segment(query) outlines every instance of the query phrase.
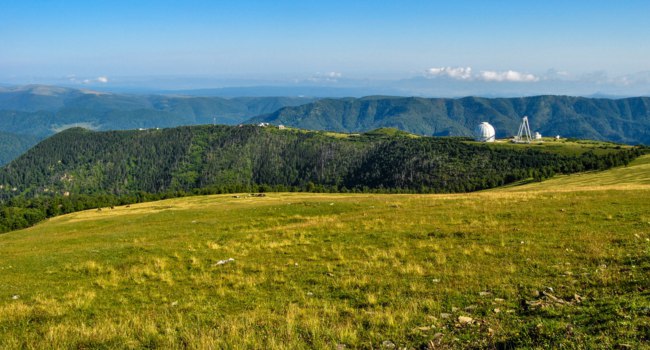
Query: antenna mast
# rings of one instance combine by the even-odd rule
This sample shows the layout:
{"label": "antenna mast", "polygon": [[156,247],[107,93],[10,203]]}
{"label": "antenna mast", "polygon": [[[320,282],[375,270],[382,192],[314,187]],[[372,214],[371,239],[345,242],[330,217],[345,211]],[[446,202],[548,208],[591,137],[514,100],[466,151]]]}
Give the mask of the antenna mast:
{"label": "antenna mast", "polygon": [[515,137],[515,142],[520,143],[531,143],[532,139],[530,128],[527,115],[522,118],[522,122],[519,128],[518,134],[516,138]]}

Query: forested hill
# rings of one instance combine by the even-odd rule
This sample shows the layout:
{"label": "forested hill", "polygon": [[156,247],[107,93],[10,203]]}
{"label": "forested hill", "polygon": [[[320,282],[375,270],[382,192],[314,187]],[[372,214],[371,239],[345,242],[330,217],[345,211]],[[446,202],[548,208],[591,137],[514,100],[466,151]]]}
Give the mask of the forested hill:
{"label": "forested hill", "polygon": [[141,95],[117,94],[40,85],[10,88],[0,88],[0,132],[13,133],[22,146],[16,155],[16,147],[8,148],[0,144],[0,165],[5,164],[4,160],[10,160],[35,144],[37,140],[73,126],[78,126],[98,130],[119,130],[143,128],[168,127],[214,123],[225,124],[236,124],[254,116],[272,112],[286,106],[295,106],[313,101],[313,99],[293,97],[245,97],[228,99],[216,97]]}
{"label": "forested hill", "polygon": [[650,144],[650,97],[642,97],[619,99],[605,99],[559,96],[543,96],[516,98],[489,98],[469,97],[457,99],[376,96],[363,98],[323,99],[305,105],[283,108],[273,113],[251,119],[250,123],[262,121],[308,129],[344,132],[361,132],[383,127],[393,127],[421,135],[452,136],[471,136],[476,125],[485,120],[495,126],[498,138],[516,135],[522,116],[528,116],[533,130],[548,136],[559,136],[601,140],[632,144]]}
{"label": "forested hill", "polygon": [[349,135],[249,126],[234,127],[209,125],[155,130],[96,132],[78,128],[66,130],[42,142],[8,165],[0,169],[0,192],[5,199],[22,193],[26,197],[49,195],[53,193],[130,195],[141,192],[154,193],[208,189],[213,192],[232,191],[250,191],[260,188],[283,190],[359,190],[445,192],[460,192],[484,189],[531,177],[545,177],[555,173],[568,173],[592,169],[601,169],[626,162],[634,156],[629,151],[612,149],[607,155],[600,156],[588,151],[578,157],[539,151],[532,147],[497,147],[469,142],[459,138],[418,137],[394,130],[381,130],[359,135]]}

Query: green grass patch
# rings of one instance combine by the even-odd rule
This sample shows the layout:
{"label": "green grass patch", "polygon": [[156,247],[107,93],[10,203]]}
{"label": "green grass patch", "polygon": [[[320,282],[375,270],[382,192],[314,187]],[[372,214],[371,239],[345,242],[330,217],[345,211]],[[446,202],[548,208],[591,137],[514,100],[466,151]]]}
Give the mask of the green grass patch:
{"label": "green grass patch", "polygon": [[557,140],[553,138],[544,138],[540,141],[534,141],[529,144],[521,143],[513,143],[508,139],[501,139],[491,143],[486,143],[471,141],[466,142],[472,144],[482,144],[492,148],[522,149],[522,150],[530,148],[544,152],[552,153],[567,156],[578,156],[587,152],[592,152],[597,155],[604,155],[617,152],[623,149],[628,149],[633,146],[623,145],[609,142],[589,140],[563,139]]}
{"label": "green grass patch", "polygon": [[32,228],[0,235],[0,348],[242,348],[299,349],[402,348],[645,348],[650,337],[650,158],[645,155],[627,167],[600,173],[574,175],[505,190],[453,195],[401,195],[274,193],[261,197],[222,195],[182,198],[99,211],[91,210],[54,218]]}

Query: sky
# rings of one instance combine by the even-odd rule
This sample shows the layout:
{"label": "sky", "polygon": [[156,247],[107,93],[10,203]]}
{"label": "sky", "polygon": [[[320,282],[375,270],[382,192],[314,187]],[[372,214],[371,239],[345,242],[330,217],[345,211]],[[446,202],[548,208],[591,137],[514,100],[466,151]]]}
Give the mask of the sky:
{"label": "sky", "polygon": [[57,0],[1,0],[0,5],[0,84],[45,83],[114,87],[132,85],[183,89],[251,85],[280,85],[303,84],[352,87],[369,86],[415,94],[456,95],[467,93],[520,94],[554,92],[570,94],[604,93],[625,95],[650,94],[650,1],[554,1],[468,1],[362,0],[240,1]]}

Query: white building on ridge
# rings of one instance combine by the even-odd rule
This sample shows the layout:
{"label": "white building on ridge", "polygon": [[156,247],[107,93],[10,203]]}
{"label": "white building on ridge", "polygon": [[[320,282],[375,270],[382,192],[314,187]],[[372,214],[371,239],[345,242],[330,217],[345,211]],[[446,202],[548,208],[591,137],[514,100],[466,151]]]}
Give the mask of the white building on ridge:
{"label": "white building on ridge", "polygon": [[493,126],[487,122],[483,122],[475,128],[474,134],[475,136],[475,141],[484,142],[495,142],[495,130]]}

